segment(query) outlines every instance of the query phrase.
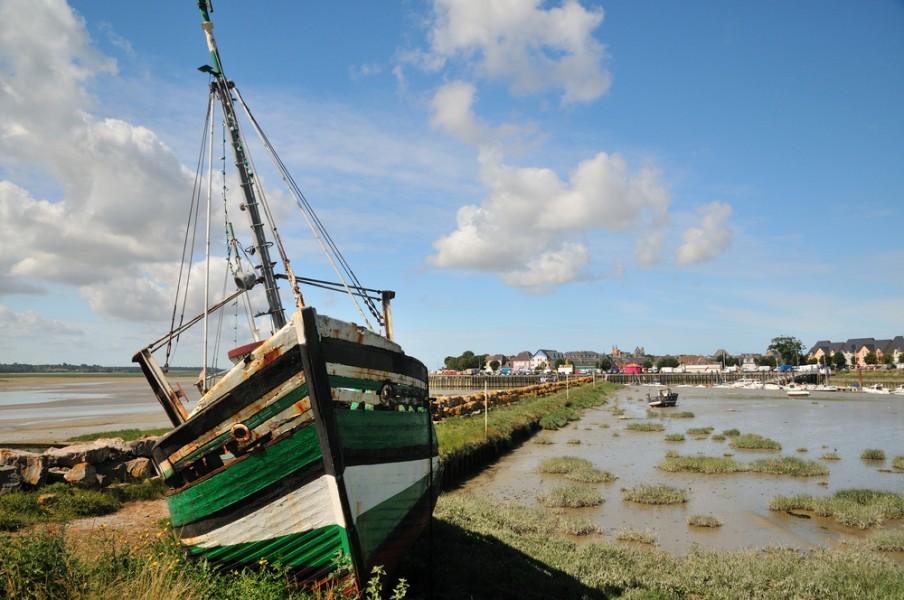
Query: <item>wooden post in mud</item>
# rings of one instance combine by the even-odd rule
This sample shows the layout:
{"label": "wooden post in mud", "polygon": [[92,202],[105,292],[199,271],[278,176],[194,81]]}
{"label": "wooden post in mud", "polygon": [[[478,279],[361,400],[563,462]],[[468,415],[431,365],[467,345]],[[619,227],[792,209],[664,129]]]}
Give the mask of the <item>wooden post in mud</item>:
{"label": "wooden post in mud", "polygon": [[485,380],[484,392],[485,404],[484,410],[485,416],[485,439],[488,439],[488,392],[487,388],[488,384]]}

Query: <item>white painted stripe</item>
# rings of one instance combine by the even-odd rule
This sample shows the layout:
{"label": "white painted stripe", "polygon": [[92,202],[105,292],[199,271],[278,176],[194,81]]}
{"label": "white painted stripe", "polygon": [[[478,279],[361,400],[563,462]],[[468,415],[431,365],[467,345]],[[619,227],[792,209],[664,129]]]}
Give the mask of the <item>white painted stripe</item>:
{"label": "white painted stripe", "polygon": [[212,548],[265,540],[334,525],[345,527],[336,481],[332,476],[324,475],[316,480],[258,510],[253,513],[205,534],[181,540],[183,544],[205,548]]}
{"label": "white painted stripe", "polygon": [[[412,461],[352,466],[345,468],[344,479],[350,507],[354,521],[357,522],[359,516],[383,502],[400,493],[412,485],[429,475],[429,459],[419,459]],[[434,474],[438,473],[439,458],[434,456]]]}

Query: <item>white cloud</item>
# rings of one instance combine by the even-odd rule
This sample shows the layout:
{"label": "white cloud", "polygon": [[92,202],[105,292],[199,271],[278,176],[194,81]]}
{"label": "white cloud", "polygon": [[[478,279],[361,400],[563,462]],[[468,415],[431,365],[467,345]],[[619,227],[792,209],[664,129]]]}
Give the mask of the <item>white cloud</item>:
{"label": "white cloud", "polygon": [[575,0],[566,0],[559,6],[544,10],[541,0],[435,0],[435,19],[430,35],[430,52],[420,54],[421,65],[437,69],[457,60],[461,61],[480,78],[508,81],[512,92],[521,95],[552,89],[562,89],[562,103],[593,101],[605,93],[611,85],[611,76],[602,64],[606,56],[604,47],[591,34],[603,21],[603,9],[588,10]]}
{"label": "white cloud", "polygon": [[[635,230],[649,232],[649,227],[665,223],[669,197],[653,171],[643,169],[631,175],[622,157],[601,154],[579,165],[566,182],[550,169],[516,167],[505,164],[498,150],[487,146],[480,153],[481,179],[490,195],[481,206],[465,205],[457,213],[457,229],[434,243],[436,254],[428,258],[428,263],[447,268],[468,268],[497,273],[509,285],[540,291],[588,276],[583,270],[591,262],[588,247],[581,239],[605,231]],[[652,254],[643,259],[648,263],[653,262]]]}
{"label": "white cloud", "polygon": [[476,89],[474,85],[463,81],[455,81],[440,87],[436,93],[431,104],[431,112],[430,125],[465,143],[477,145],[487,141],[487,127],[477,119],[472,109]]}
{"label": "white cloud", "polygon": [[731,205],[717,201],[697,208],[697,212],[702,215],[700,226],[688,229],[683,234],[684,243],[679,247],[676,259],[676,263],[680,266],[689,266],[696,263],[712,260],[723,253],[731,243],[732,234],[727,222],[732,212]]}
{"label": "white cloud", "polygon": [[13,340],[25,337],[32,337],[36,334],[48,334],[53,337],[60,336],[81,336],[84,332],[78,328],[70,326],[56,320],[48,319],[34,311],[28,310],[16,313],[4,305],[0,305],[0,321],[5,337]]}
{"label": "white cloud", "polygon": [[[86,87],[94,76],[116,73],[115,62],[92,49],[84,25],[65,3],[12,1],[0,6],[0,86],[0,162],[9,166],[5,175],[16,180],[0,180],[0,248],[4,257],[5,292],[36,290],[57,282],[77,286],[101,314],[120,316],[122,304],[136,301],[137,290],[160,287],[159,283],[141,280],[151,265],[178,255],[186,209],[182,207],[191,192],[191,178],[167,147],[149,130],[120,120],[95,118],[91,113],[92,102]],[[55,183],[61,198],[41,199],[30,191],[47,186],[32,177],[36,172]]]}

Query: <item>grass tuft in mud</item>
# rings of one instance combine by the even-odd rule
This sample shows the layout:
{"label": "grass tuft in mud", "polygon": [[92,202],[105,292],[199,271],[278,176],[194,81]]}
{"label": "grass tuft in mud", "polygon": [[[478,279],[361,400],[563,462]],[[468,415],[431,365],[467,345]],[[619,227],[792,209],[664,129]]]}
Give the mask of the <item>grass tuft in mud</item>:
{"label": "grass tuft in mud", "polygon": [[537,496],[538,501],[545,506],[552,508],[576,508],[593,506],[597,506],[603,503],[603,497],[597,490],[587,486],[581,485],[570,485],[568,486],[558,487],[542,493]]}
{"label": "grass tuft in mud", "polygon": [[664,485],[642,485],[632,488],[626,488],[622,489],[622,495],[624,500],[638,503],[660,505],[687,503],[688,498],[688,494],[686,490]]}
{"label": "grass tuft in mud", "polygon": [[819,516],[830,517],[841,524],[859,529],[868,529],[882,525],[886,520],[904,518],[904,493],[880,491],[864,489],[846,489],[837,492],[831,497],[819,497],[808,494],[774,497],[769,502],[769,509],[775,511],[804,510],[813,512]]}
{"label": "grass tuft in mud", "polygon": [[719,518],[713,515],[702,515],[696,514],[694,515],[690,515],[687,520],[689,526],[705,528],[715,528],[723,526],[723,521]]}
{"label": "grass tuft in mud", "polygon": [[861,459],[868,460],[884,461],[886,457],[884,450],[878,449],[865,449],[861,454]]}
{"label": "grass tuft in mud", "polygon": [[730,443],[730,447],[737,449],[755,449],[774,450],[779,451],[783,447],[779,443],[775,441],[756,434],[745,434],[735,437]]}

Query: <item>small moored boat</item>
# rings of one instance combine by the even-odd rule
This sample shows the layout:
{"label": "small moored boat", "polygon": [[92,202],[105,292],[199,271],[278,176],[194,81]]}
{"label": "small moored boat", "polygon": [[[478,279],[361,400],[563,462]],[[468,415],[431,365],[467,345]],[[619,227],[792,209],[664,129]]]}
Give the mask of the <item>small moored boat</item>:
{"label": "small moored boat", "polygon": [[656,396],[652,396],[648,392],[647,397],[648,406],[653,407],[672,407],[677,405],[678,397],[678,393],[673,391],[669,388],[661,389]]}

